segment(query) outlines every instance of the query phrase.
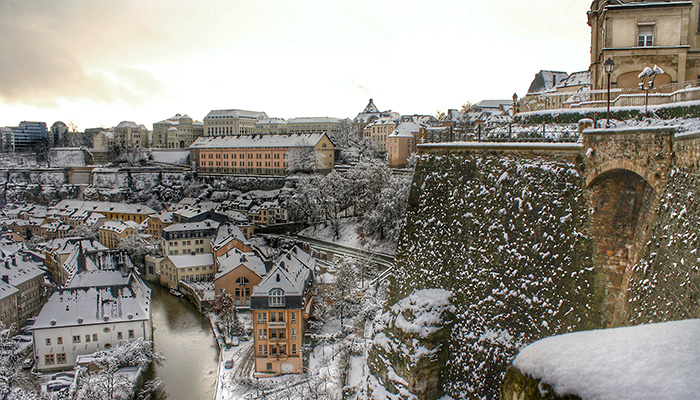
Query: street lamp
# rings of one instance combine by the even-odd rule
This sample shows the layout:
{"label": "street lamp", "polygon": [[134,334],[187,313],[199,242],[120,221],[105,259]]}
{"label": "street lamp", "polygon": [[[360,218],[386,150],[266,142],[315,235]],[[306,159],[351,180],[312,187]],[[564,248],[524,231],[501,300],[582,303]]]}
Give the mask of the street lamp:
{"label": "street lamp", "polygon": [[607,75],[607,113],[606,128],[610,128],[610,102],[611,80],[611,75],[614,69],[615,65],[614,61],[609,57],[604,63],[605,71]]}
{"label": "street lamp", "polygon": [[[664,72],[661,68],[654,64],[654,68],[646,67],[644,69],[637,77],[642,80],[639,84],[639,89],[645,91],[645,115],[648,115],[648,99],[649,91],[653,89],[656,77]],[[644,85],[648,82],[648,86]]]}

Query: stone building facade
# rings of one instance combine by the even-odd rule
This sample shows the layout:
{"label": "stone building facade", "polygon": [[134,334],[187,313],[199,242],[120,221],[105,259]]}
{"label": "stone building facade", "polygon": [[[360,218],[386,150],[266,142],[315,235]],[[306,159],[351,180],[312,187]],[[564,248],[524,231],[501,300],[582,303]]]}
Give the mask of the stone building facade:
{"label": "stone building facade", "polygon": [[593,89],[606,89],[607,79],[603,63],[610,57],[615,63],[615,69],[611,76],[612,88],[636,88],[640,81],[638,76],[645,67],[660,66],[664,72],[656,78],[655,86],[697,80],[700,75],[700,41],[699,0],[685,1],[641,1],[623,0],[619,1],[603,0],[594,0],[588,13],[588,23],[591,28],[591,83]]}

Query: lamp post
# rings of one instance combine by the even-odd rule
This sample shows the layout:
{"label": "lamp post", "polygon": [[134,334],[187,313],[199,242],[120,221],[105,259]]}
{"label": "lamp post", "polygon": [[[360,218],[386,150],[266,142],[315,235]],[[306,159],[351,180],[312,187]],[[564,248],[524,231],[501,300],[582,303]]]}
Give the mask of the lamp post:
{"label": "lamp post", "polygon": [[607,111],[606,128],[610,128],[610,103],[611,81],[611,75],[614,69],[615,65],[614,61],[609,57],[604,63],[605,71],[607,75]]}

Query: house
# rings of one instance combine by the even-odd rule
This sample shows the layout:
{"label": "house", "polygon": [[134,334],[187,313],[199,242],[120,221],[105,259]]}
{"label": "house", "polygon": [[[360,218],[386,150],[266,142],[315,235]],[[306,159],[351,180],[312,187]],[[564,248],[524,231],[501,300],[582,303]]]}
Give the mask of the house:
{"label": "house", "polygon": [[254,290],[251,296],[251,307],[253,323],[255,359],[255,370],[257,374],[281,374],[302,372],[302,342],[306,321],[311,309],[310,289],[313,281],[313,272],[315,268],[315,260],[297,246],[283,256]]}
{"label": "house", "polygon": [[363,132],[363,137],[365,140],[370,142],[377,151],[386,152],[387,150],[387,143],[388,137],[395,129],[397,125],[397,120],[389,117],[384,117],[375,120],[364,127]]}
{"label": "house", "polygon": [[204,132],[204,125],[201,121],[196,121],[187,115],[182,115],[178,113],[173,117],[157,122],[153,124],[152,139],[152,147],[157,148],[181,149],[186,148],[197,138],[203,136]]}
{"label": "house", "polygon": [[151,215],[147,218],[146,223],[146,233],[150,235],[155,238],[160,238],[162,235],[162,230],[166,227],[172,225],[173,221],[173,213],[168,211],[164,211],[159,213]]}
{"label": "house", "polygon": [[396,168],[405,166],[410,155],[415,153],[417,148],[417,144],[422,136],[423,137],[427,127],[423,124],[416,121],[416,119],[411,117],[402,121],[394,131],[387,136],[388,156],[388,162],[390,167]]}
{"label": "house", "polygon": [[234,247],[222,255],[216,258],[217,272],[214,279],[215,291],[216,295],[226,292],[230,294],[234,300],[236,305],[240,307],[249,307],[253,290],[262,280],[267,273],[266,264],[264,260],[260,257],[258,253],[251,251],[246,252]]}
{"label": "house", "polygon": [[77,212],[87,211],[91,213],[95,212],[103,215],[105,219],[112,220],[133,221],[140,224],[145,221],[149,216],[158,213],[148,206],[137,204],[130,204],[110,202],[87,201],[79,200],[62,200],[50,209],[62,216],[61,220],[68,225],[70,216]]}
{"label": "house", "polygon": [[114,140],[116,144],[124,148],[146,148],[150,147],[151,140],[150,139],[150,131],[143,125],[139,125],[132,121],[121,121],[114,129]]}
{"label": "house", "polygon": [[140,225],[133,221],[124,221],[110,220],[103,223],[98,230],[98,236],[100,243],[101,243],[112,249],[117,248],[120,242],[125,239],[138,233]]}
{"label": "house", "polygon": [[121,343],[138,339],[153,340],[153,334],[150,303],[151,291],[136,274],[114,270],[82,272],[74,277],[67,287],[58,289],[48,300],[41,310],[33,326],[34,352],[37,370],[41,372],[74,368],[78,356],[90,354],[116,346]]}

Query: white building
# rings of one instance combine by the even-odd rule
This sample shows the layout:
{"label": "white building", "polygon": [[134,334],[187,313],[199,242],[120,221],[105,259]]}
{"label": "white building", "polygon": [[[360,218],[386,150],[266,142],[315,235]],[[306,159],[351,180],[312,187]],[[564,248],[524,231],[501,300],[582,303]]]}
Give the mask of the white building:
{"label": "white building", "polygon": [[151,291],[136,274],[130,273],[126,276],[117,270],[83,272],[76,275],[67,287],[57,290],[42,309],[33,327],[34,354],[38,371],[60,370],[74,368],[78,355],[86,355],[116,346],[122,342],[131,341],[141,338],[152,341],[153,335],[150,304]]}

